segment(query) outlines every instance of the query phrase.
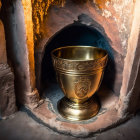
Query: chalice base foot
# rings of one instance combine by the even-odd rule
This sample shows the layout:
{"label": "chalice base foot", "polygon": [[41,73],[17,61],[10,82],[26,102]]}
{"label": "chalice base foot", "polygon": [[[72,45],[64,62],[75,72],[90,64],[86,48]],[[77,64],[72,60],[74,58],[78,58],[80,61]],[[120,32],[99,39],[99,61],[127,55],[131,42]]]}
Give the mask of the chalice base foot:
{"label": "chalice base foot", "polygon": [[61,115],[62,116],[67,119],[72,121],[76,121],[85,120],[89,119],[96,115],[99,111],[99,106],[98,102],[95,97],[93,97],[89,99],[83,103],[76,103],[72,101],[65,97],[63,97],[58,103],[57,107],[59,112]]}

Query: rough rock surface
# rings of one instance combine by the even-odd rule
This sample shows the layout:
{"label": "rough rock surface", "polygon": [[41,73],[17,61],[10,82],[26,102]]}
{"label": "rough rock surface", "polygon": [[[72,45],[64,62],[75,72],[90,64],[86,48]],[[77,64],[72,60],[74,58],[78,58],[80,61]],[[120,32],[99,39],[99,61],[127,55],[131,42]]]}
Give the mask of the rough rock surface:
{"label": "rough rock surface", "polygon": [[17,113],[9,119],[7,120],[2,120],[0,123],[0,140],[139,140],[140,135],[140,131],[139,127],[140,123],[140,113],[137,114],[134,118],[123,124],[115,128],[102,133],[97,135],[94,137],[90,136],[92,137],[81,139],[83,138],[77,138],[66,135],[60,134],[55,132],[48,128],[43,126],[35,121],[31,118],[24,112],[21,112],[21,111]]}
{"label": "rough rock surface", "polygon": [[64,96],[61,90],[58,86],[57,84],[52,86],[51,86],[47,89],[46,89],[44,97],[45,99],[44,103],[37,107],[32,110],[30,110],[26,108],[26,110],[30,116],[32,116],[39,122],[45,126],[47,126],[58,132],[63,134],[67,134],[78,137],[87,137],[96,133],[96,134],[101,132],[111,127],[115,127],[115,126],[120,124],[121,121],[125,119],[126,121],[126,118],[120,118],[116,109],[115,108],[115,104],[117,103],[118,99],[119,98],[108,89],[104,87],[99,91],[98,92],[99,97],[97,98],[95,95],[95,98],[99,99],[100,99],[100,101],[101,107],[99,112],[98,115],[88,120],[76,122],[69,121],[63,118],[58,112],[57,108],[57,104],[58,100],[62,98]]}
{"label": "rough rock surface", "polygon": [[[14,74],[12,73],[10,68],[8,64],[7,63],[6,45],[6,44],[4,28],[3,23],[0,19],[0,118],[3,117],[8,116],[12,114],[16,111],[16,106],[15,102],[16,102],[15,98],[14,83]],[[1,2],[0,4],[1,6]]]}
{"label": "rough rock surface", "polygon": [[14,84],[14,76],[12,72],[11,71],[11,70],[7,64],[0,64],[0,117],[4,117],[8,116],[12,114],[16,111],[16,101],[15,97]]}

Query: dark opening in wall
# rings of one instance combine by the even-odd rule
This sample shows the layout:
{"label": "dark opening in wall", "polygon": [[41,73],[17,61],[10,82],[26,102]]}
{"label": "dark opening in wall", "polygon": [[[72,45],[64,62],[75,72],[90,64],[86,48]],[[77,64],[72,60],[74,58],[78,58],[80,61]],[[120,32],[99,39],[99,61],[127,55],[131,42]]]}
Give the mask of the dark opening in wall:
{"label": "dark opening in wall", "polygon": [[71,24],[65,27],[54,35],[46,44],[45,48],[44,55],[42,62],[41,78],[41,82],[44,89],[51,83],[56,83],[55,71],[54,70],[52,63],[51,56],[51,52],[53,49],[65,46],[80,45],[89,46],[93,46],[97,47],[102,48],[108,51],[109,57],[108,63],[106,68],[102,84],[103,84],[107,85],[111,90],[112,88],[114,83],[115,73],[115,65],[113,56],[112,49],[106,37],[104,36],[98,31],[92,27],[78,23],[79,24],[76,23],[72,24]]}

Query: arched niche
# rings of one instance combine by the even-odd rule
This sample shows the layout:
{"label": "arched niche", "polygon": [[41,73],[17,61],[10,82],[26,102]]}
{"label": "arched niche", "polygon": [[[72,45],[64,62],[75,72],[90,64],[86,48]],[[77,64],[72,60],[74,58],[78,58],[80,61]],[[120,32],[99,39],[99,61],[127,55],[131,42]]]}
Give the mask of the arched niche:
{"label": "arched niche", "polygon": [[[55,72],[52,64],[51,53],[52,50],[60,47],[67,46],[77,45],[92,46],[98,47],[107,50],[109,55],[109,59],[106,70],[105,71],[103,83],[104,84],[109,87],[112,88],[114,83],[115,73],[115,66],[113,53],[108,38],[102,34],[96,29],[92,27],[78,23],[73,23],[75,24],[71,24],[65,27],[59,31],[54,35],[51,38],[46,44],[45,46],[44,55],[42,60],[41,71],[41,82],[43,86],[44,89],[48,87],[48,85],[55,83],[56,83],[56,81]],[[111,73],[111,77],[110,75]]]}
{"label": "arched niche", "polygon": [[[109,56],[108,64],[107,65],[104,76],[103,81],[99,90],[96,95],[97,95],[101,105],[99,116],[105,113],[110,107],[116,105],[114,104],[118,101],[118,97],[110,90],[113,90],[112,86],[113,87],[115,83],[113,80],[115,80],[116,69],[115,64],[116,64],[114,56],[114,51],[110,44],[110,39],[106,36],[105,32],[97,29],[92,26],[90,26],[77,22],[66,26],[57,32],[49,39],[44,48],[44,54],[42,59],[41,68],[41,77],[42,93],[42,97],[47,101],[43,104],[46,106],[47,105],[46,109],[48,109],[44,112],[48,112],[48,115],[46,115],[48,118],[50,111],[59,121],[59,122],[63,121],[67,123],[66,119],[61,118],[58,112],[57,108],[57,104],[58,102],[64,95],[59,86],[56,80],[56,77],[54,69],[52,64],[51,53],[53,49],[65,46],[80,45],[93,46],[105,49],[108,52]],[[96,122],[93,117],[90,121],[87,121],[83,122],[83,123]],[[69,124],[71,124],[70,121]],[[98,114],[97,117],[98,119]]]}

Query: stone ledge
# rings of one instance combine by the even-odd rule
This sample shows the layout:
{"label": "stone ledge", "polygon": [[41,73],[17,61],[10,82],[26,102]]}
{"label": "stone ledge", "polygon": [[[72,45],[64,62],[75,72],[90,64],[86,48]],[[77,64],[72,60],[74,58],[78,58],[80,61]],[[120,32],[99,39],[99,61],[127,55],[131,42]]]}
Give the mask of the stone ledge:
{"label": "stone ledge", "polygon": [[71,122],[66,120],[64,121],[60,120],[62,119],[61,116],[58,115],[58,116],[51,111],[50,111],[48,107],[49,103],[47,101],[45,102],[37,108],[33,110],[28,110],[27,112],[31,114],[35,117],[37,121],[46,126],[60,133],[67,135],[71,135],[75,137],[84,137],[93,136],[93,135],[104,131],[111,128],[115,127],[121,123],[130,118],[128,117],[120,118],[118,114],[117,110],[113,109],[108,110],[103,114],[99,114],[96,119],[96,117],[91,119],[91,120],[80,122]]}
{"label": "stone ledge", "polygon": [[101,107],[100,111],[97,116],[94,117],[89,120],[82,121],[76,122],[69,121],[60,116],[58,112],[57,112],[51,99],[47,98],[46,98],[45,102],[36,108],[32,109],[28,109],[26,110],[35,120],[44,125],[60,133],[66,134],[67,135],[71,135],[77,137],[87,137],[99,133],[116,126],[129,118],[126,116],[121,117],[115,107],[116,107],[116,103],[118,102],[118,97],[116,96],[110,91],[106,88],[102,88],[98,93],[101,103],[102,109]]}

